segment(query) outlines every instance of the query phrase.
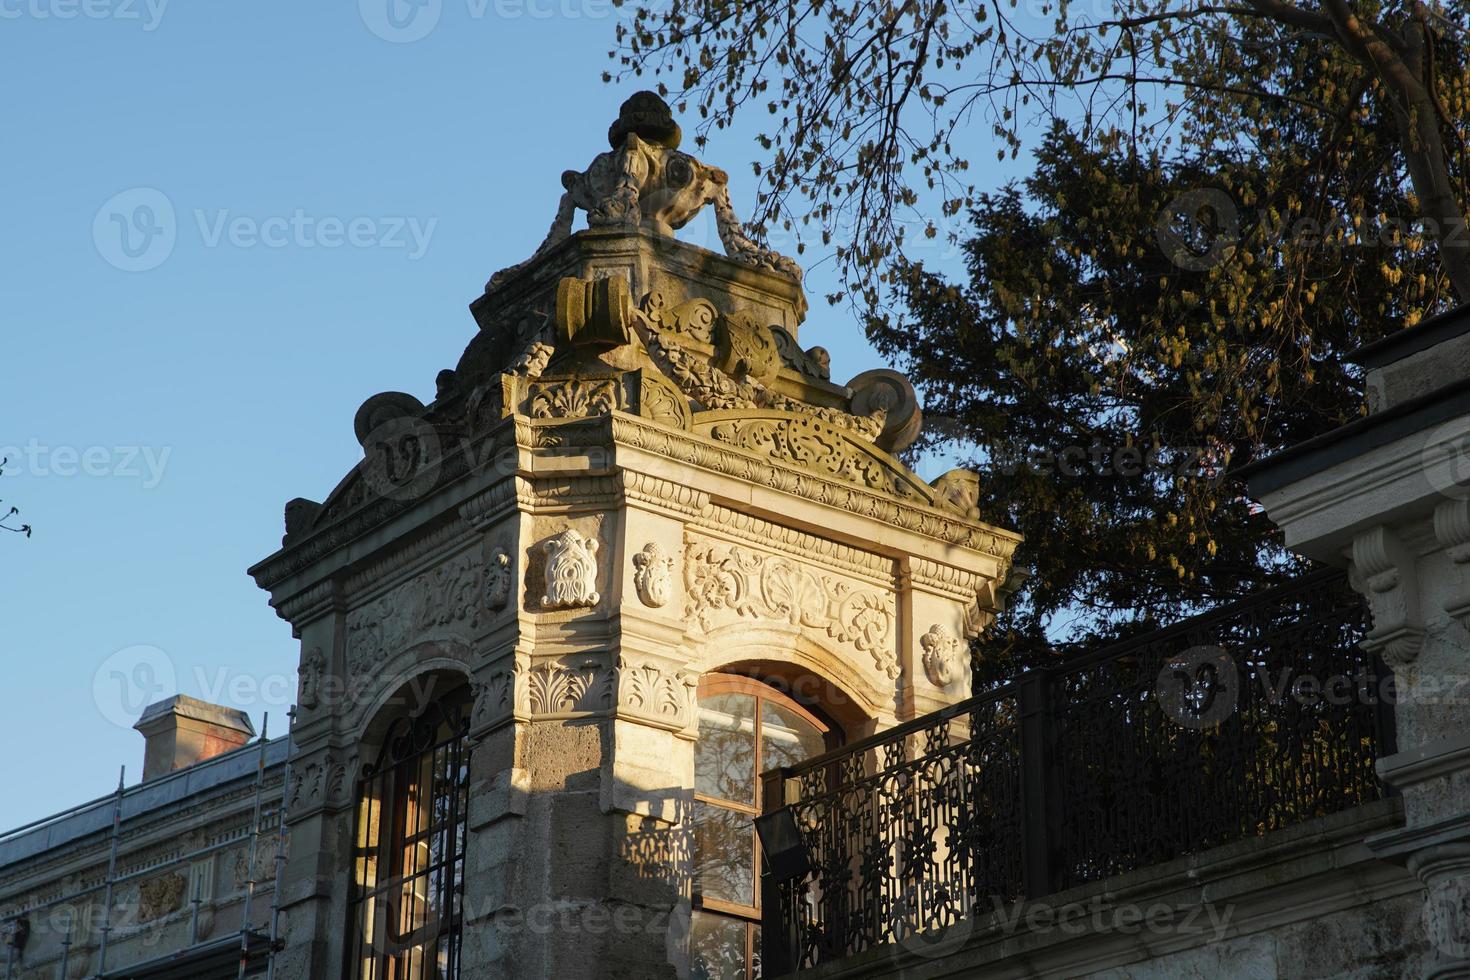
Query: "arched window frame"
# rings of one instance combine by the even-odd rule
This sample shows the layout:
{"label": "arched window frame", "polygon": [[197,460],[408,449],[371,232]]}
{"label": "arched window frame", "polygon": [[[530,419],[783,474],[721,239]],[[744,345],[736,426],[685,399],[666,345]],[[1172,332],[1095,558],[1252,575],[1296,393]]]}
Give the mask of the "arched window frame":
{"label": "arched window frame", "polygon": [[[728,800],[695,790],[695,847],[697,852],[701,808],[715,808],[737,814],[743,822],[751,824],[761,812],[763,789],[760,776],[768,767],[763,758],[763,725],[767,704],[779,705],[815,727],[822,734],[824,750],[836,749],[843,741],[843,730],[819,706],[800,701],[776,687],[757,678],[733,673],[710,673],[701,678],[697,693],[699,704],[723,694],[744,694],[754,697],[753,739],[755,748],[753,796],[751,802]],[[702,894],[699,863],[696,859],[692,904],[695,915],[717,916],[722,920],[738,920],[745,925],[745,978],[753,977],[759,953],[759,929],[761,914],[759,875],[761,864],[760,845],[752,829],[750,836],[750,867],[753,878],[750,904],[723,900]]]}
{"label": "arched window frame", "polygon": [[469,685],[462,683],[414,713],[400,712],[386,724],[373,762],[365,766],[358,783],[352,849],[347,976],[356,980],[458,980],[463,926],[463,866],[467,829],[470,742],[468,736],[471,701]]}

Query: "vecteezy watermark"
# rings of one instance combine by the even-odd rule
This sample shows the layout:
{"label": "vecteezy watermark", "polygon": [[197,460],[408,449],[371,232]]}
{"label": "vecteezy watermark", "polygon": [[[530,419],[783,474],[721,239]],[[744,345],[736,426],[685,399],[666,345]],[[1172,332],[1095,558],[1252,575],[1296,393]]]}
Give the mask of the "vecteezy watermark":
{"label": "vecteezy watermark", "polygon": [[1448,500],[1470,500],[1470,419],[1460,416],[1437,427],[1428,434],[1421,450],[1420,468],[1433,490]]}
{"label": "vecteezy watermark", "polygon": [[170,0],[0,0],[0,20],[68,21],[78,19],[138,22],[145,33],[157,30]]}
{"label": "vecteezy watermark", "polygon": [[1240,674],[1232,657],[1220,646],[1194,646],[1168,659],[1156,677],[1155,696],[1164,714],[1183,727],[1197,730],[1218,726],[1235,711],[1240,696]]}
{"label": "vecteezy watermark", "polygon": [[1193,478],[1220,478],[1225,469],[1208,449],[1202,447],[1110,446],[1095,442],[1087,446],[1075,445],[1060,447],[1027,447],[1001,444],[990,448],[991,461],[998,471],[1008,476],[1022,470],[1041,475],[1058,475],[1071,478],[1087,475],[1107,477],[1114,476],[1132,478],[1152,474]]}
{"label": "vecteezy watermark", "polygon": [[173,661],[159,648],[147,645],[135,645],[117,651],[103,660],[94,674],[93,683],[94,702],[105,719],[119,727],[130,728],[136,723],[145,707],[178,691]]}
{"label": "vecteezy watermark", "polygon": [[[332,249],[340,248],[402,250],[410,261],[425,255],[440,219],[397,215],[340,217],[333,215],[313,215],[298,207],[289,213],[263,216],[238,214],[229,209],[195,209],[191,211],[192,225],[203,248]],[[158,189],[141,187],[122,191],[107,200],[94,216],[92,231],[93,241],[101,258],[122,271],[141,272],[157,268],[173,254],[181,230],[173,202]]]}
{"label": "vecteezy watermark", "polygon": [[108,477],[140,480],[143,489],[153,489],[160,484],[173,447],[129,446],[48,446],[33,438],[23,446],[0,447],[0,459],[9,460],[8,468],[18,474],[39,478],[69,478],[79,476],[94,478]]}
{"label": "vecteezy watermark", "polygon": [[118,269],[129,272],[143,272],[159,267],[172,253],[177,239],[177,222],[173,204],[166,195],[154,188],[139,187],[122,191],[110,198],[98,210],[93,220],[92,235],[94,244],[102,258]]}
{"label": "vecteezy watermark", "polygon": [[1211,941],[1217,942],[1225,938],[1234,912],[1234,905],[1218,906],[1209,901],[1197,906],[1181,907],[1162,902],[1145,905],[1129,902],[1115,903],[1101,895],[1095,895],[1087,900],[1054,904],[1043,901],[1007,904],[993,898],[994,910],[992,921],[1004,934],[1011,935],[1023,929],[1032,933],[1061,932],[1068,935],[1119,933],[1125,935],[1147,934],[1156,936],[1209,935]]}
{"label": "vecteezy watermark", "polygon": [[[1249,239],[1265,248],[1289,243],[1302,248],[1335,249],[1379,247],[1400,249],[1408,243],[1421,240],[1452,244],[1470,241],[1470,227],[1462,216],[1441,221],[1431,217],[1366,216],[1337,213],[1322,219],[1309,216],[1263,215],[1248,224]],[[1155,237],[1162,252],[1177,267],[1190,271],[1206,271],[1229,259],[1244,240],[1247,228],[1236,202],[1224,191],[1214,188],[1194,188],[1176,196],[1160,212],[1155,223]]]}
{"label": "vecteezy watermark", "polygon": [[1389,671],[1376,671],[1366,664],[1326,675],[1284,666],[1274,671],[1259,666],[1243,671],[1240,665],[1251,660],[1234,657],[1219,645],[1196,645],[1166,659],[1157,675],[1153,692],[1162,712],[1176,724],[1197,730],[1218,726],[1244,705],[1276,707],[1291,702],[1304,708],[1392,705],[1470,706],[1470,674],[1423,672],[1401,679]]}
{"label": "vecteezy watermark", "polygon": [[[445,0],[358,0],[360,18],[371,33],[384,40],[395,43],[410,43],[424,39],[438,26],[445,12]],[[477,21],[493,17],[500,20],[532,19],[537,20],[607,19],[618,15],[618,6],[614,0],[461,0],[467,18]]]}
{"label": "vecteezy watermark", "polygon": [[1192,271],[1205,271],[1222,262],[1232,254],[1240,239],[1241,230],[1239,213],[1234,201],[1223,191],[1213,188],[1201,188],[1188,191],[1174,198],[1161,212],[1155,224],[1156,239],[1162,251],[1177,267]]}

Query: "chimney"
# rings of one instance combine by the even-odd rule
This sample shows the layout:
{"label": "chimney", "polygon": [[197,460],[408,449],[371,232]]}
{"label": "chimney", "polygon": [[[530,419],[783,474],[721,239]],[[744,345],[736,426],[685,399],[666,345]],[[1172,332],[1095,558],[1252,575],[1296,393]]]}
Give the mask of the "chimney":
{"label": "chimney", "polygon": [[225,753],[246,744],[255,734],[253,725],[243,711],[213,704],[184,695],[176,695],[147,707],[134,727],[146,738],[143,777],[145,782]]}

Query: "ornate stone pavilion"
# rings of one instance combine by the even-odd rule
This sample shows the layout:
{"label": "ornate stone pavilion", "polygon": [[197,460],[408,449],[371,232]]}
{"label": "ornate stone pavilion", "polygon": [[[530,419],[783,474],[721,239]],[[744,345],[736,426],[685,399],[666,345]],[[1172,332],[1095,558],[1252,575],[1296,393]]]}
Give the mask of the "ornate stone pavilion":
{"label": "ornate stone pavilion", "polygon": [[[431,404],[394,391],[369,398],[354,420],[367,459],[321,502],[292,501],[282,549],[250,570],[302,642],[302,682],[293,767],[310,789],[290,816],[291,852],[285,875],[285,977],[443,976],[686,977],[691,956],[740,964],[753,955],[757,855],[749,821],[760,802],[754,776],[775,762],[936,709],[970,693],[964,643],[996,613],[1018,536],[975,519],[975,475],[957,470],[929,485],[893,456],[916,436],[921,422],[912,386],[889,370],[833,383],[824,351],[797,342],[807,305],[797,264],[750,241],[732,212],[725,173],[679,150],[680,130],[658,97],[644,92],[625,102],[603,152],[582,172],[568,171],[551,231],[527,261],[494,275],[471,307],[478,329],[454,369],[440,372]],[[680,242],[673,233],[711,205],[725,255]],[[432,787],[435,809],[416,830],[394,812]],[[405,866],[404,849],[416,839],[438,841]]]}
{"label": "ornate stone pavilion", "polygon": [[[976,475],[958,470],[928,484],[895,457],[921,430],[915,394],[902,375],[878,370],[835,384],[825,351],[798,344],[807,305],[797,264],[752,242],[732,212],[725,173],[680,150],[680,132],[660,98],[643,92],[628,100],[587,170],[567,172],[551,231],[525,262],[495,274],[470,308],[478,328],[454,368],[440,372],[432,402],[394,391],[368,398],[353,422],[366,459],[321,501],[291,501],[281,548],[250,570],[302,645],[288,774],[272,744],[264,795],[267,818],[285,792],[289,850],[277,875],[258,875],[259,900],[246,932],[275,939],[275,955],[249,958],[249,969],[285,978],[580,977],[744,976],[758,956],[758,846],[750,822],[764,804],[756,774],[942,707],[969,695],[967,639],[985,627],[1000,606],[1018,536],[976,519]],[[0,886],[0,911],[22,911],[66,890],[31,863]],[[61,953],[59,937],[37,928],[19,943],[19,977],[54,976]],[[146,958],[136,915],[110,922],[109,977]],[[678,241],[674,232],[711,206],[725,254]],[[186,921],[192,893],[169,877],[168,921]],[[71,954],[71,972],[99,969],[95,935]],[[147,864],[126,831],[112,863]],[[238,828],[251,814],[238,808],[210,815]],[[238,773],[233,800],[249,800],[252,781]],[[104,836],[89,851],[98,862],[109,854]]]}

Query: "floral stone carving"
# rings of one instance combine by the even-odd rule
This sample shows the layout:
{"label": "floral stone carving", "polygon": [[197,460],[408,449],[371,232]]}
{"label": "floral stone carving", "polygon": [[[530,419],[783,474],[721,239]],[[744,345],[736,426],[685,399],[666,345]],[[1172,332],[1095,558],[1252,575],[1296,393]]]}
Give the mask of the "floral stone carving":
{"label": "floral stone carving", "polygon": [[892,593],[860,588],[841,578],[817,573],[782,557],[739,546],[690,542],[686,556],[686,617],[706,632],[714,628],[722,610],[738,618],[775,620],[810,629],[871,657],[876,667],[890,678],[898,678],[902,671],[894,649],[895,601]]}
{"label": "floral stone carving", "polygon": [[960,653],[962,642],[959,638],[943,626],[935,624],[920,638],[923,666],[927,677],[936,687],[946,687],[954,680],[958,673],[961,660]]}
{"label": "floral stone carving", "polygon": [[673,591],[672,572],[674,561],[656,542],[650,542],[639,552],[633,555],[632,561],[635,568],[634,585],[641,601],[649,607],[660,608],[670,601]]}
{"label": "floral stone carving", "polygon": [[569,528],[542,543],[541,548],[545,557],[545,590],[540,603],[546,609],[576,608],[596,605],[600,597],[596,590],[598,539],[585,537],[578,530]]}
{"label": "floral stone carving", "polygon": [[452,639],[467,643],[480,623],[480,599],[483,589],[481,564],[473,555],[461,554],[442,565],[420,575],[373,601],[348,613],[347,619],[348,671],[359,676],[370,671],[380,662],[425,639]]}

